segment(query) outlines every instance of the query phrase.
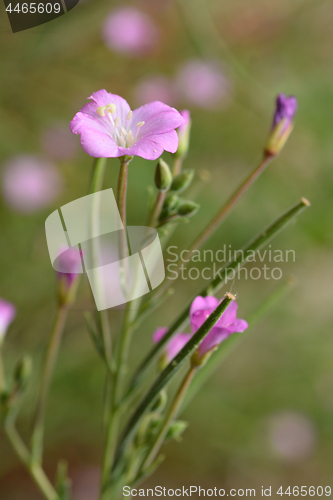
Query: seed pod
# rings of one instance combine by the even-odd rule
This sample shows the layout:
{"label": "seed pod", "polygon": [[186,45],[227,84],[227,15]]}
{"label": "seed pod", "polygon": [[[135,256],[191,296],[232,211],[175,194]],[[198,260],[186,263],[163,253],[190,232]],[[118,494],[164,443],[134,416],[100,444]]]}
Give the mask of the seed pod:
{"label": "seed pod", "polygon": [[179,193],[183,192],[184,190],[188,188],[192,181],[194,176],[194,170],[185,170],[175,177],[172,183],[171,187],[171,191],[176,191]]}
{"label": "seed pod", "polygon": [[186,201],[182,203],[178,209],[178,212],[177,212],[180,217],[187,217],[187,218],[191,217],[196,214],[200,207],[201,206],[192,201]]}
{"label": "seed pod", "polygon": [[160,191],[167,191],[170,187],[172,183],[172,175],[169,167],[165,161],[161,159],[160,159],[156,167],[155,174],[155,179],[154,177],[156,188]]}

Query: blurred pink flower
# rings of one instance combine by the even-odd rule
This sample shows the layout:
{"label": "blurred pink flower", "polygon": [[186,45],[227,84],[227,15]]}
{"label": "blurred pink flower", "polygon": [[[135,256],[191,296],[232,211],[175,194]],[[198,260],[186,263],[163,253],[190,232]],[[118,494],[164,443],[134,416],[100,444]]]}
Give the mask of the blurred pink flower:
{"label": "blurred pink flower", "polygon": [[184,64],[180,69],[177,76],[177,82],[179,89],[182,94],[184,99],[200,107],[212,109],[218,107],[221,103],[222,99],[226,98],[229,88],[229,84],[226,78],[217,65],[213,62],[205,62],[199,59],[194,59]]}
{"label": "blurred pink flower", "polygon": [[69,288],[80,272],[81,268],[81,255],[79,251],[75,248],[72,247],[67,249],[60,249],[59,254],[57,261],[57,268],[61,271],[57,271],[58,279],[64,278]]}
{"label": "blurred pink flower", "polygon": [[[169,362],[175,357],[186,344],[188,342],[192,335],[183,333],[178,333],[168,342],[165,349],[166,361]],[[169,328],[158,328],[153,335],[153,339],[154,343],[158,343],[164,336],[167,332]]]}
{"label": "blurred pink flower", "polygon": [[107,47],[117,52],[134,56],[141,56],[152,50],[157,43],[159,38],[158,30],[155,24],[148,15],[133,7],[123,7],[112,11],[106,19],[102,31],[103,39]]}
{"label": "blurred pink flower", "polygon": [[142,105],[155,100],[161,101],[169,105],[175,105],[178,99],[176,87],[172,80],[162,75],[153,75],[141,80],[137,85],[134,91],[134,97],[135,101],[138,105]]}
{"label": "blurred pink flower", "polygon": [[59,125],[55,125],[51,127],[46,129],[42,132],[41,143],[43,149],[47,155],[55,159],[60,161],[64,161],[72,159],[75,155],[77,151],[77,143],[74,138],[69,128],[64,126]]}
{"label": "blurred pink flower", "polygon": [[117,95],[108,93],[105,89],[94,93],[89,97],[93,102],[88,103],[75,116],[70,125],[72,132],[81,135],[81,145],[86,153],[94,157],[106,157],[139,156],[149,160],[155,160],[165,151],[175,153],[178,147],[178,136],[175,129],[184,123],[184,119],[177,110],[157,101],[152,102],[132,111],[126,100]]}
{"label": "blurred pink flower", "polygon": [[307,459],[313,453],[317,439],[316,430],[312,421],[306,416],[300,413],[292,411],[282,411],[270,417],[268,421],[269,438],[269,442],[274,452],[288,462],[298,462]]}
{"label": "blurred pink flower", "polygon": [[[234,300],[229,306],[222,316],[201,343],[199,347],[199,356],[202,356],[216,347],[224,340],[229,337],[232,333],[245,331],[248,327],[248,325],[246,321],[242,319],[237,319],[237,304]],[[214,311],[221,301],[212,296],[203,297],[199,296],[193,301],[190,310],[190,321],[192,332],[195,333],[203,324],[213,311]]]}
{"label": "blurred pink flower", "polygon": [[5,300],[0,298],[0,345],[4,337],[9,326],[13,320],[15,316],[16,312],[15,306],[11,303],[6,301]]}
{"label": "blurred pink flower", "polygon": [[3,175],[3,184],[2,188],[3,196],[9,206],[21,212],[30,213],[50,205],[60,194],[62,187],[62,180],[60,175],[54,166],[49,161],[41,159],[37,157],[28,155],[21,155],[13,158],[5,163]]}

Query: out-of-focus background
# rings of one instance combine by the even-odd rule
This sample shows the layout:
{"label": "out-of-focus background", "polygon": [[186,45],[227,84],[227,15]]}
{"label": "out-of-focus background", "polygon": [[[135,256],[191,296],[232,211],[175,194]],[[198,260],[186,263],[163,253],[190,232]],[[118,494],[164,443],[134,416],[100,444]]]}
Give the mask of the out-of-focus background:
{"label": "out-of-focus background", "polygon": [[[294,249],[295,261],[280,263],[284,278],[291,273],[297,277],[298,286],[269,314],[229,356],[182,415],[190,424],[182,442],[165,445],[166,460],[147,484],[174,487],[194,485],[225,488],[247,488],[332,485],[333,433],[332,243],[333,193],[333,13],[331,2],[323,0],[223,0],[145,0],[118,2],[83,0],[70,13],[43,26],[12,35],[3,3],[0,7],[1,70],[0,199],[0,296],[16,304],[18,314],[7,334],[4,349],[6,371],[9,378],[18,359],[26,352],[32,355],[34,363],[33,379],[19,417],[19,428],[25,439],[29,439],[42,357],[55,313],[55,276],[49,260],[44,231],[45,218],[56,208],[87,193],[92,161],[79,146],[79,139],[69,133],[69,122],[91,93],[102,88],[125,97],[133,108],[157,98],[180,109],[190,109],[193,122],[190,152],[183,166],[196,169],[196,180],[188,195],[193,196],[202,208],[189,224],[180,224],[169,243],[185,249],[200,228],[204,227],[233,189],[259,160],[270,127],[276,93],[296,94],[299,104],[295,128],[284,150],[247,194],[205,248],[216,250],[227,244],[236,249],[304,195],[313,205],[297,221],[274,240],[271,249]],[[75,500],[96,500],[101,452],[101,419],[104,370],[87,334],[81,312],[92,305],[84,285],[69,317],[49,401],[47,419],[45,469],[52,478],[59,458],[68,459]],[[150,346],[154,328],[169,324],[175,315],[202,286],[202,282],[188,279],[175,282],[176,293],[138,329],[130,358],[134,368]],[[0,500],[37,500],[41,497],[4,438],[0,433]],[[155,164],[136,157],[130,165],[128,207],[129,224],[143,224],[146,218],[148,185],[152,185]],[[279,285],[278,280],[235,280],[232,291],[238,294],[239,316],[245,318]],[[116,186],[118,161],[109,159],[105,187]],[[122,310],[109,312],[114,331],[119,323]],[[134,6],[136,11],[117,9]]]}

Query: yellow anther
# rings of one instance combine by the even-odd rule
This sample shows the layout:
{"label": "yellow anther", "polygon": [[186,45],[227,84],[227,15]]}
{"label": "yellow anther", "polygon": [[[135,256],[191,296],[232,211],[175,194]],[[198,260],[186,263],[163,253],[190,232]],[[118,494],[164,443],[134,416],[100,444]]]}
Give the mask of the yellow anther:
{"label": "yellow anther", "polygon": [[116,117],[115,122],[115,126],[118,127],[119,127],[120,121],[119,117]]}
{"label": "yellow anther", "polygon": [[128,119],[126,120],[131,120],[132,118],[133,113],[131,109],[128,113],[126,118]]}
{"label": "yellow anther", "polygon": [[98,107],[96,111],[99,116],[104,117],[105,115],[105,111],[106,107],[104,106],[100,106],[102,107]]}
{"label": "yellow anther", "polygon": [[140,128],[141,127],[145,124],[145,121],[141,121],[137,123],[136,126]]}
{"label": "yellow anther", "polygon": [[108,112],[112,113],[112,114],[116,112],[116,105],[114,103],[110,103],[107,107]]}
{"label": "yellow anther", "polygon": [[125,128],[123,127],[121,127],[121,131],[126,137],[127,133],[127,132]]}

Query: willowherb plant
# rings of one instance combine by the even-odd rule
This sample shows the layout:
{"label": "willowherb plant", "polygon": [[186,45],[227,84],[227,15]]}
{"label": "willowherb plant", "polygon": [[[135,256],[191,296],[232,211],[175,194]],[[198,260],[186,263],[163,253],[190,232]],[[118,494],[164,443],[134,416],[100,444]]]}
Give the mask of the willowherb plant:
{"label": "willowherb plant", "polygon": [[[224,267],[210,283],[201,290],[196,290],[188,306],[174,319],[169,327],[159,327],[153,334],[152,347],[132,374],[128,369],[128,357],[133,332],[144,319],[163,303],[170,293],[170,280],[166,280],[157,290],[136,302],[136,307],[130,300],[125,307],[120,332],[112,332],[107,310],[86,313],[85,318],[89,332],[105,367],[106,379],[104,426],[104,454],[101,466],[100,500],[110,500],[122,497],[122,487],[136,485],[154,471],[161,461],[160,450],[166,440],[180,438],[188,424],[178,419],[179,413],[231,347],[238,343],[256,320],[289,286],[284,285],[272,296],[267,299],[248,321],[237,317],[237,304],[232,293],[225,293],[222,298],[215,297],[227,280],[229,273],[246,264],[246,252],[256,252],[298,216],[310,203],[303,197],[300,202],[288,210],[244,246],[244,252]],[[160,102],[152,102],[133,111],[123,98],[101,90],[91,95],[90,100],[75,116],[71,123],[72,132],[79,135],[84,152],[95,158],[89,195],[102,190],[107,157],[118,157],[120,161],[117,196],[118,208],[126,234],[126,206],[127,180],[130,163],[136,155],[151,161],[158,160],[154,177],[156,191],[149,210],[147,225],[157,230],[164,237],[169,236],[176,224],[195,215],[199,207],[193,200],[184,199],[184,192],[192,182],[194,171],[182,168],[189,149],[191,121],[189,111],[178,111]],[[57,481],[53,484],[43,470],[44,427],[49,389],[68,312],[74,301],[79,280],[78,267],[83,255],[73,248],[60,255],[62,271],[57,273],[58,313],[46,352],[30,445],[25,444],[17,429],[16,422],[20,401],[28,380],[32,362],[25,356],[15,369],[13,380],[9,384],[0,362],[0,385],[3,427],[14,449],[47,500],[67,500],[71,498],[70,483],[65,466],[60,462]],[[215,232],[242,196],[275,156],[280,153],[292,129],[297,105],[297,99],[280,94],[277,99],[276,108],[271,129],[261,162],[240,185],[190,246],[188,258],[196,250]],[[15,316],[15,306],[0,299],[0,361],[6,331]],[[188,370],[175,394],[168,394],[168,384],[185,364]],[[172,169],[160,156],[165,150],[173,154]],[[153,380],[149,368],[157,362],[158,374]],[[189,323],[191,331],[183,333]]]}

